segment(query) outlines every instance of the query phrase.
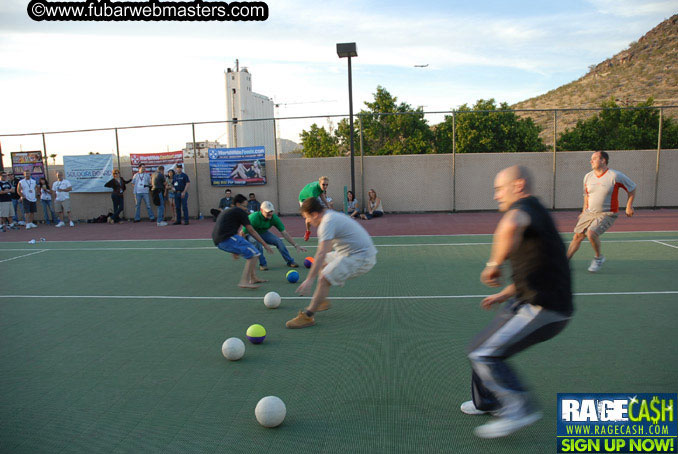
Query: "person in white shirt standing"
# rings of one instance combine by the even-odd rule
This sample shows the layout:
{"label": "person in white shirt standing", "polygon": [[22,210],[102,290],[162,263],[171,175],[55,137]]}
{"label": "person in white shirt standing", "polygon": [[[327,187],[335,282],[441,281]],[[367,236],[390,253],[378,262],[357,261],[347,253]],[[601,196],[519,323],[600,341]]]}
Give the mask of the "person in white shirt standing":
{"label": "person in white shirt standing", "polygon": [[138,168],[138,172],[133,176],[132,183],[134,186],[134,190],[133,190],[136,201],[136,208],[134,222],[140,222],[141,201],[145,201],[147,212],[151,221],[155,221],[155,215],[151,207],[150,201],[149,190],[151,183],[150,175],[145,172],[145,164],[140,164]]}
{"label": "person in white shirt standing", "polygon": [[625,214],[629,217],[634,215],[633,203],[637,185],[627,176],[621,172],[608,168],[609,156],[605,151],[599,151],[592,154],[590,162],[592,171],[586,174],[583,181],[584,201],[582,212],[579,216],[577,224],[574,229],[574,235],[567,252],[568,260],[575,254],[584,238],[588,238],[594,250],[595,256],[587,271],[597,272],[605,261],[605,257],[601,254],[601,243],[599,237],[612,226],[618,215],[619,206],[618,195],[619,188],[624,189],[628,194]]}
{"label": "person in white shirt standing", "polygon": [[26,218],[26,230],[39,227],[33,223],[34,215],[37,210],[37,182],[31,178],[31,172],[28,170],[24,170],[24,178],[18,184],[17,188]]}
{"label": "person in white shirt standing", "polygon": [[64,179],[64,175],[63,171],[57,171],[57,181],[54,182],[52,186],[52,190],[55,195],[55,210],[61,220],[55,227],[61,227],[65,226],[65,219],[68,218],[70,227],[75,227],[71,217],[71,212],[70,193],[72,190],[72,185],[68,180]]}

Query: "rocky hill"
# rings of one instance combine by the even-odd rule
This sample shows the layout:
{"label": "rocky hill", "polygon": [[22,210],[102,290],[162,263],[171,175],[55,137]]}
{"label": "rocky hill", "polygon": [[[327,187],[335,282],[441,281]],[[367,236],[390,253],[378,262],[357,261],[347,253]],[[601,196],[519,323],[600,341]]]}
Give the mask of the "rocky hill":
{"label": "rocky hill", "polygon": [[[515,104],[511,108],[520,109],[552,109],[593,108],[600,107],[604,101],[612,99],[620,106],[635,105],[646,100],[650,97],[654,97],[654,106],[678,105],[678,13],[658,25],[624,50],[597,65],[591,65],[587,74],[577,80],[541,95]],[[553,140],[553,112],[543,113],[532,112],[520,115],[532,117],[535,121],[545,128],[541,134],[546,144],[551,145]],[[594,111],[574,112],[558,112],[557,135],[575,125],[577,120],[593,115]],[[665,115],[678,118],[678,109],[666,109]]]}

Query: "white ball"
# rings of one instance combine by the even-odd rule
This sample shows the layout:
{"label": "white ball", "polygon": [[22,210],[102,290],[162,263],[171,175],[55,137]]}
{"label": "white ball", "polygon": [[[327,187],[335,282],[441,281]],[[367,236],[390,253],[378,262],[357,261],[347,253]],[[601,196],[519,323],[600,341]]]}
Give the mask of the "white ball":
{"label": "white ball", "polygon": [[233,361],[238,360],[242,358],[245,352],[245,345],[241,339],[233,337],[226,340],[222,345],[222,355],[229,360]]}
{"label": "white ball", "polygon": [[271,428],[280,425],[283,421],[286,415],[286,407],[283,401],[279,398],[275,396],[268,396],[261,399],[256,406],[255,411],[255,415],[257,420],[262,426]]}
{"label": "white ball", "polygon": [[275,292],[269,292],[265,295],[264,299],[264,303],[267,308],[269,308],[273,309],[279,307],[281,303],[281,298],[279,294]]}

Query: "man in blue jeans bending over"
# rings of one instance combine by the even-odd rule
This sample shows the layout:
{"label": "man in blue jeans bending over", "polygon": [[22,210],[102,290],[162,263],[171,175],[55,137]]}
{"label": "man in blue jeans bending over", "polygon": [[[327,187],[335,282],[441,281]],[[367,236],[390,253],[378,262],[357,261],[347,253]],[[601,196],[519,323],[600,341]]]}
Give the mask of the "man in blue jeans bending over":
{"label": "man in blue jeans bending over", "polygon": [[[270,227],[275,227],[291,245],[295,247],[298,252],[308,250],[295,243],[291,236],[287,232],[284,225],[279,218],[274,212],[274,205],[269,200],[261,203],[259,211],[249,214],[249,220],[252,226],[260,236],[267,244],[276,246],[286,262],[288,267],[297,268],[298,266],[292,258],[283,242],[280,238],[269,231]],[[268,270],[267,263],[263,251],[263,246],[244,230],[243,231],[248,240],[253,243],[260,253],[259,258],[259,269],[263,271]]]}
{"label": "man in blue jeans bending over", "polygon": [[242,236],[238,233],[243,226],[268,252],[272,253],[272,249],[268,246],[251,225],[246,211],[247,207],[247,200],[243,195],[239,194],[234,197],[234,206],[222,212],[218,217],[212,233],[212,238],[215,245],[221,250],[233,254],[234,259],[238,258],[242,255],[246,260],[245,266],[238,286],[242,288],[255,289],[260,286],[257,284],[267,281],[257,277],[255,271],[256,263],[256,259],[260,254],[257,249]]}

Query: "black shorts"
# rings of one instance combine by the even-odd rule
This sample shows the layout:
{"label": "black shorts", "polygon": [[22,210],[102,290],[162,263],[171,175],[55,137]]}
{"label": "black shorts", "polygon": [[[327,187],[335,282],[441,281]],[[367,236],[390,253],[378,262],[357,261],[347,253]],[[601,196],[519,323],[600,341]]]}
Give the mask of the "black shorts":
{"label": "black shorts", "polygon": [[29,201],[25,199],[24,198],[22,203],[24,212],[25,213],[36,213],[37,211],[37,202],[35,201]]}

